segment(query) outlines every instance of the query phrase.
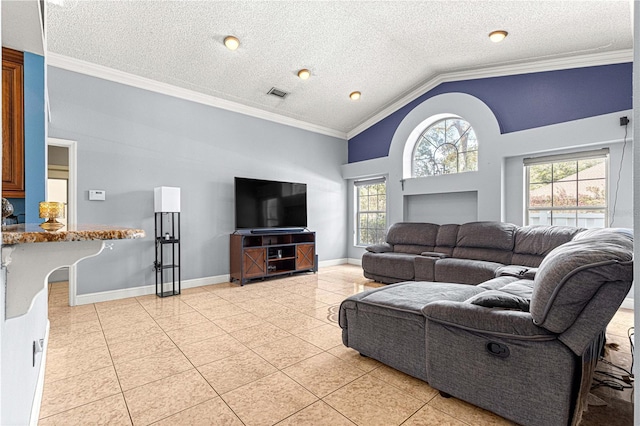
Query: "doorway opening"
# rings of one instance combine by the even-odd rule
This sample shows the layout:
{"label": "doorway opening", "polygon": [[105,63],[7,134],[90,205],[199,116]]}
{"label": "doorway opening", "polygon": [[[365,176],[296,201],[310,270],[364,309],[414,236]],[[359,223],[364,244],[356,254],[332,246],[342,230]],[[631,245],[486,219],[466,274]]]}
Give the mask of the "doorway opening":
{"label": "doorway opening", "polygon": [[[47,171],[46,200],[61,202],[65,205],[64,217],[58,220],[71,228],[76,225],[77,207],[76,174],[77,145],[75,141],[49,138],[47,145]],[[68,306],[76,306],[76,267],[72,266],[58,269],[50,274],[48,279],[49,285],[49,295],[64,293],[68,293]]]}

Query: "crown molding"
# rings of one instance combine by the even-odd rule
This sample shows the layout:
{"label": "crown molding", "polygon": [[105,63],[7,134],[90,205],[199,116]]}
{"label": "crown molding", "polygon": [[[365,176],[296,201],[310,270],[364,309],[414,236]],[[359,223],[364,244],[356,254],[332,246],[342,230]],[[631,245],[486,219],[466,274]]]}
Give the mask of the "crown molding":
{"label": "crown molding", "polygon": [[430,80],[396,101],[381,111],[357,126],[347,133],[347,140],[352,138],[375,124],[442,83],[447,82],[514,75],[595,66],[605,65],[628,62],[633,62],[633,49],[617,51],[544,60],[526,63],[521,63],[474,69],[441,74],[434,77]]}
{"label": "crown molding", "polygon": [[208,95],[92,63],[50,52],[45,54],[48,65],[67,70],[119,83],[226,110],[329,136],[347,140],[352,138],[442,83],[447,82],[514,75],[629,62],[633,62],[633,49],[617,51],[544,60],[526,63],[518,63],[491,67],[471,69],[441,74],[434,77],[380,111],[348,132],[344,132],[310,123],[275,113]]}
{"label": "crown molding", "polygon": [[88,62],[51,52],[46,52],[47,65],[90,76],[154,92],[206,105],[289,126],[312,132],[346,140],[348,135],[344,132],[314,124],[257,108],[230,101],[158,81]]}

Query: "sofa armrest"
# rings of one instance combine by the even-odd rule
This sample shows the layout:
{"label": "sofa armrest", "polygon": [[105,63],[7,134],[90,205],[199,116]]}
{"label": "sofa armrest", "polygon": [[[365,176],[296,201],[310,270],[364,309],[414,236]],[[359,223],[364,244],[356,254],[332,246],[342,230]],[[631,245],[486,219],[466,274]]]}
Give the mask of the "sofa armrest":
{"label": "sofa armrest", "polygon": [[450,257],[448,254],[436,252],[423,252],[422,251],[421,256],[428,257],[430,257],[438,259],[442,259],[445,258]]}
{"label": "sofa armrest", "polygon": [[427,320],[427,324],[431,321],[463,329],[468,331],[509,338],[528,340],[556,340],[556,334],[535,325],[530,313],[520,311],[483,307],[466,302],[438,301],[425,306],[421,311]]}
{"label": "sofa armrest", "polygon": [[379,243],[381,244],[377,244],[371,245],[366,247],[366,250],[372,253],[378,253],[393,252],[393,247],[391,244],[385,243]]}
{"label": "sofa armrest", "polygon": [[511,276],[520,278],[525,279],[534,279],[538,268],[516,265],[506,265],[499,268],[498,269],[495,274],[496,277],[505,276]]}

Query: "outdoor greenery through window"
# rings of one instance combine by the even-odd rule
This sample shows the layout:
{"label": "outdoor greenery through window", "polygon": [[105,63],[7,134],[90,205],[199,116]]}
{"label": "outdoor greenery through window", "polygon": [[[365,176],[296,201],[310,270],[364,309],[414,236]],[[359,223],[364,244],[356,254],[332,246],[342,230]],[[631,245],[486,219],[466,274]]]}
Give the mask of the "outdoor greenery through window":
{"label": "outdoor greenery through window", "polygon": [[604,150],[596,153],[585,153],[572,159],[562,155],[547,161],[536,159],[525,160],[527,179],[527,225],[561,225],[583,227],[587,228],[607,226],[608,151]]}
{"label": "outdoor greenery through window", "polygon": [[356,233],[356,245],[368,245],[385,242],[386,229],[386,183],[384,178],[372,180],[355,182],[357,202]]}
{"label": "outdoor greenery through window", "polygon": [[427,128],[419,137],[414,149],[412,160],[412,177],[420,177],[474,171],[478,170],[478,142],[474,130],[468,122],[460,118],[451,117],[436,122]]}

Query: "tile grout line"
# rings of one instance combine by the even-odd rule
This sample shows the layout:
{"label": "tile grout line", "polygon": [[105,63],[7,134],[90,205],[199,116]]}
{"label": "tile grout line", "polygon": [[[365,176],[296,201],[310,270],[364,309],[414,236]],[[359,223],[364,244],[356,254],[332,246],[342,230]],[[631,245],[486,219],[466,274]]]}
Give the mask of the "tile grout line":
{"label": "tile grout line", "polygon": [[[78,405],[48,416],[37,419],[40,420],[56,416],[87,405],[118,395],[118,393],[110,395],[82,404]],[[79,376],[83,374],[90,373],[102,369],[109,367],[102,367],[95,369],[86,371],[49,382],[50,383],[54,383],[63,380]],[[117,372],[114,367],[110,352],[109,354],[112,364],[111,366],[113,367],[117,378]],[[121,393],[124,401],[124,396],[121,389],[120,395]],[[107,345],[107,350],[109,350],[106,341],[105,337],[105,345]],[[93,305],[95,311],[95,304],[91,304]],[[99,317],[97,312],[95,314]],[[98,317],[98,321],[100,322],[100,320]],[[101,332],[103,331],[101,326]],[[82,334],[88,334],[87,332]],[[126,399],[125,402],[126,405]]]}
{"label": "tile grout line", "polygon": [[[299,314],[314,319],[325,322],[325,324],[319,325],[315,325],[309,328],[301,329],[296,329],[298,334],[309,331],[313,334],[313,330],[328,325],[339,327],[327,318],[328,322],[316,317],[313,315],[314,309],[304,309],[297,310],[281,303],[277,300],[287,300],[286,296],[282,296],[278,293],[277,299],[273,299],[262,292],[257,296],[247,292],[245,295],[248,299],[239,299],[236,297],[230,297],[233,301],[224,298],[224,295],[216,295],[216,292],[208,289],[206,291],[229,303],[230,305],[238,308],[244,312],[259,317],[262,323],[267,323],[279,330],[282,330],[290,335],[287,337],[279,338],[273,341],[267,342],[255,347],[250,347],[238,340],[232,333],[250,328],[255,326],[244,326],[238,330],[228,331],[217,325],[214,320],[202,314],[200,310],[189,304],[189,301],[176,298],[178,302],[183,303],[199,314],[205,316],[207,322],[221,328],[225,335],[232,338],[243,346],[249,351],[268,364],[274,367],[276,371],[270,374],[282,373],[286,377],[300,386],[316,398],[315,401],[299,409],[293,413],[277,421],[279,423],[288,419],[312,405],[320,401],[324,404],[326,404],[333,410],[350,422],[354,422],[324,400],[329,396],[358,380],[368,375],[373,378],[382,382],[386,385],[390,385],[399,391],[408,395],[410,394],[401,388],[393,382],[378,377],[373,374],[376,370],[380,371],[381,365],[377,365],[372,369],[368,371],[354,365],[347,359],[343,359],[329,352],[329,351],[342,345],[337,345],[327,349],[320,347],[289,331],[270,322],[269,319],[273,317],[263,317],[255,314],[256,310],[252,311],[247,310],[242,307],[244,303],[253,300],[264,299],[270,303],[272,302],[283,307],[284,310],[289,311],[295,315]],[[323,397],[318,397],[309,389],[297,380],[287,374],[284,370],[293,366],[301,363],[311,358],[322,354],[326,354],[348,363],[355,369],[359,370],[361,374],[356,378],[342,385]],[[256,348],[273,343],[287,338],[294,337],[321,350],[316,354],[309,356],[290,365],[285,366],[281,368],[275,366],[265,358],[255,351]],[[204,377],[202,372],[194,364],[192,360],[188,358],[181,348],[177,344],[160,325],[157,318],[164,318],[181,316],[182,314],[162,316],[151,316],[149,303],[146,305],[134,297],[138,306],[141,306],[145,312],[149,315],[155,325],[159,327],[165,337],[169,339],[178,350],[187,360],[193,369],[197,371],[199,377],[204,380],[230,411],[240,422],[245,423],[233,409],[229,405],[222,395],[216,391],[212,384]],[[124,397],[124,393],[118,372],[116,368],[111,351],[111,347],[106,338],[105,330],[103,326],[103,319],[100,315],[100,311],[97,308],[96,304],[92,304],[93,308],[97,315],[101,333],[108,349],[112,367],[113,367],[120,390],[118,394],[107,396],[94,401],[71,408],[62,412],[47,416],[47,418],[99,401],[109,398],[115,395],[122,395],[130,420],[133,424],[133,419],[126,400]],[[288,293],[292,295],[291,304],[296,300],[303,300],[298,298],[308,299],[311,301],[315,300],[326,305],[315,309],[318,313],[321,308],[326,308],[328,312],[333,306],[339,306],[339,304],[328,304],[313,297],[308,295],[307,289],[300,289],[304,294],[297,293],[291,290],[295,281],[288,281],[285,288],[279,289],[275,286],[269,286],[263,290],[266,291],[280,290]],[[406,423],[421,410],[428,406],[432,409],[449,417],[463,424],[469,424],[468,422],[436,407],[430,404],[437,399],[437,392],[426,402],[422,403],[422,405],[406,417],[400,424]],[[353,280],[357,281],[361,278],[346,277],[348,276],[338,277],[330,277],[333,279],[328,281],[320,279],[319,274],[317,280],[325,281],[330,284],[334,284],[333,280],[337,281],[341,280],[345,281],[349,281]],[[167,418],[190,409],[205,402],[213,400],[215,397],[178,411],[160,419],[154,420],[154,422]],[[204,364],[200,367],[237,356],[237,354],[232,354],[220,359]],[[249,385],[270,375],[267,375],[235,388],[227,392]],[[354,294],[364,290],[369,289],[365,286],[361,287],[354,286],[353,291]],[[472,412],[483,412],[482,408],[475,406],[471,406]],[[184,372],[180,372],[148,383],[152,383],[183,373]],[[301,285],[312,287],[311,282],[304,282],[299,284]],[[627,339],[627,336],[619,335],[611,333],[621,339]],[[321,290],[328,292],[334,292],[331,289],[321,288]],[[232,318],[234,315],[222,317],[219,319]],[[227,289],[230,289],[234,287],[225,287],[225,294]],[[152,354],[160,353],[166,351],[157,351]],[[205,320],[201,323],[197,323],[192,325],[204,324]],[[341,296],[348,297],[339,293],[334,293]],[[414,396],[413,398],[421,402],[423,402]],[[190,325],[178,328],[192,327]],[[625,321],[620,321],[623,325]]]}
{"label": "tile grout line", "polygon": [[93,305],[96,310],[97,316],[98,314],[98,319],[103,337],[107,346],[107,350],[109,354],[114,372],[120,389],[120,393],[124,402],[126,410],[132,425],[134,425],[133,419],[126,399],[124,393],[118,372],[115,365],[111,351],[111,348],[109,347],[100,316],[100,315],[96,306],[95,303]]}
{"label": "tile grout line", "polygon": [[[223,402],[243,425],[245,424],[230,406],[226,402],[221,396],[203,375],[193,362],[183,351],[180,347],[166,332],[155,320],[155,318],[152,318],[156,323],[163,331],[167,337],[168,337],[197,373],[207,384],[216,395],[216,397],[207,400],[191,406],[185,408],[175,413],[173,413],[161,419],[156,420],[153,423],[163,420],[188,410],[206,402],[210,401],[216,398],[220,398]],[[180,372],[157,380],[158,381],[183,373],[184,372]],[[207,321],[215,325],[208,317]],[[194,310],[202,315],[201,313],[191,306],[189,305]],[[149,382],[149,383],[142,385],[143,386],[154,382]],[[189,303],[183,302],[184,303],[188,304]],[[225,331],[227,335],[228,333]]]}

